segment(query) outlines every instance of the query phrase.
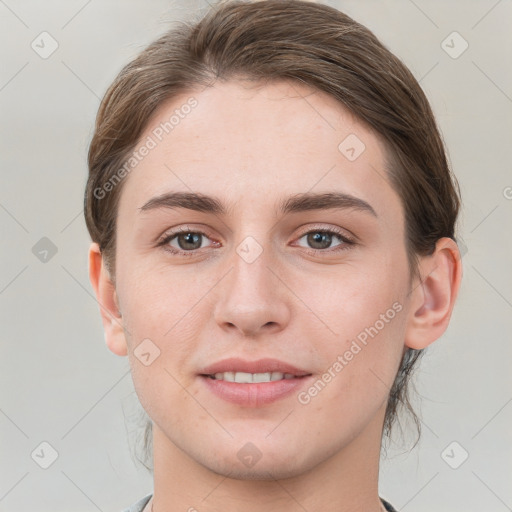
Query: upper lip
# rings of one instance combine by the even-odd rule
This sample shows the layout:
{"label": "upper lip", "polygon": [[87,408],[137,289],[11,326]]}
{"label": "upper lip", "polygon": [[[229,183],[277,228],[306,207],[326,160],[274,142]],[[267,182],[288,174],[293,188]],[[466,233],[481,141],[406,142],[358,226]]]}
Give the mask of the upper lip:
{"label": "upper lip", "polygon": [[200,375],[213,375],[217,373],[232,372],[259,373],[276,372],[287,373],[296,376],[302,376],[311,375],[311,373],[287,363],[276,359],[269,358],[265,358],[254,361],[249,361],[238,358],[229,358],[214,363],[202,369]]}

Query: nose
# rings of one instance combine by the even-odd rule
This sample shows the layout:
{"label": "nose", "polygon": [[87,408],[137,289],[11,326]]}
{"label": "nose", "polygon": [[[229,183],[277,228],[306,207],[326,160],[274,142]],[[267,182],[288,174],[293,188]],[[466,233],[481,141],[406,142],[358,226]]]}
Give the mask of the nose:
{"label": "nose", "polygon": [[276,333],[284,329],[290,320],[289,294],[286,287],[278,277],[280,272],[276,266],[276,262],[267,256],[264,250],[254,261],[249,262],[235,252],[230,261],[230,271],[223,280],[223,284],[218,288],[219,297],[215,307],[214,319],[222,329],[228,332],[236,332],[247,337],[255,337]]}

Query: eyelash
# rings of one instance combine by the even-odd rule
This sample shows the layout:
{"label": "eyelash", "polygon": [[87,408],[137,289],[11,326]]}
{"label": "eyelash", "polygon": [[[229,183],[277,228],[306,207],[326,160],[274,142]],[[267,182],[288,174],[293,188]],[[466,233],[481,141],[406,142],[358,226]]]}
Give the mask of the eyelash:
{"label": "eyelash", "polygon": [[[327,228],[318,228],[316,229],[310,229],[302,233],[298,238],[298,240],[311,233],[319,233],[333,235],[338,237],[342,243],[334,248],[318,249],[303,247],[307,252],[315,254],[323,252],[339,252],[344,250],[348,250],[351,246],[356,245],[355,240],[348,237],[343,233],[335,228],[325,229]],[[177,256],[195,256],[200,249],[185,251],[173,248],[169,248],[169,243],[180,234],[198,234],[210,238],[207,233],[202,231],[184,228],[177,228],[174,232],[168,233],[158,242],[157,247],[162,247],[165,251]]]}

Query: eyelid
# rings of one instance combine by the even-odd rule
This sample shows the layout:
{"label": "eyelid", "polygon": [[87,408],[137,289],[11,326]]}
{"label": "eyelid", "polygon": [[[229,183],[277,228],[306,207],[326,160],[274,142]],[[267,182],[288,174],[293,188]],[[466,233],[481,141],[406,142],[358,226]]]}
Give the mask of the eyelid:
{"label": "eyelid", "polygon": [[206,228],[202,226],[201,227],[197,227],[190,224],[183,224],[185,225],[180,225],[176,227],[169,228],[163,233],[157,237],[156,241],[157,243],[170,236],[176,235],[182,233],[187,233],[191,232],[196,233],[200,233],[206,235],[210,237],[210,231]]}
{"label": "eyelid", "polygon": [[355,243],[359,241],[358,237],[350,231],[345,228],[341,228],[337,226],[330,225],[328,226],[320,224],[315,224],[311,225],[307,225],[298,237],[301,237],[308,233],[313,231],[324,232],[331,232],[336,234],[350,242]]}

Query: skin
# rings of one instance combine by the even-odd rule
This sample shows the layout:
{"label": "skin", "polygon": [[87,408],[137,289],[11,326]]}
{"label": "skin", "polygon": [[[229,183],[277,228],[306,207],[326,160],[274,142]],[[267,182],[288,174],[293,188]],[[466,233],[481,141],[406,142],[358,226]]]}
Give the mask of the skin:
{"label": "skin", "polygon": [[[114,287],[96,243],[89,251],[89,276],[100,304],[107,345],[116,355],[128,356],[137,395],[154,424],[154,511],[262,511],[380,511],[378,476],[381,435],[388,393],[406,348],[424,348],[441,336],[447,327],[459,287],[462,272],[457,245],[450,239],[440,238],[433,255],[420,259],[421,280],[410,281],[404,235],[405,220],[400,199],[387,180],[384,165],[385,150],[380,138],[331,97],[298,84],[283,82],[258,86],[232,81],[183,94],[160,106],[140,141],[193,95],[199,104],[125,177],[117,218],[116,282]],[[309,371],[317,380],[350,346],[352,340],[398,302],[403,308],[308,404],[300,404],[295,393],[273,403],[251,409],[226,402],[209,391],[198,374],[202,367],[230,356],[253,360],[271,356]],[[274,205],[293,194],[336,191],[348,193],[369,203],[378,216],[357,209],[331,209],[279,214]],[[200,193],[218,197],[230,208],[225,215],[181,209],[139,210],[152,198],[171,191]],[[157,246],[158,239],[178,227],[205,234],[195,245],[193,257],[174,255]],[[322,247],[304,235],[336,227],[358,241],[348,246],[335,235]],[[350,134],[355,134],[367,147],[355,161],[349,161],[337,147]],[[161,353],[148,367],[134,355],[134,349],[148,337]],[[264,251],[250,264],[235,251],[246,237],[253,237]],[[236,455],[250,441],[263,455],[253,467],[246,467]],[[178,237],[166,245],[180,250]]]}

